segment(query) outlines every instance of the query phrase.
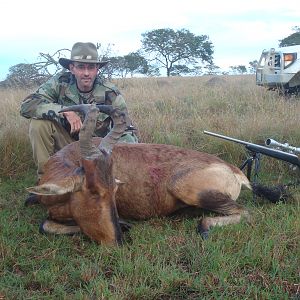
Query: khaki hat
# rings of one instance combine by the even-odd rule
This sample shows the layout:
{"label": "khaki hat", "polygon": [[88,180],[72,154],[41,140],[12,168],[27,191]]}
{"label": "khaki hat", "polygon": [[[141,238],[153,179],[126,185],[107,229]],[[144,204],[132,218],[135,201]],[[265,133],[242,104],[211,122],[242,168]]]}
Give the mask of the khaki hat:
{"label": "khaki hat", "polygon": [[71,52],[71,57],[70,59],[62,58],[59,59],[59,62],[64,68],[69,69],[69,64],[73,62],[90,63],[94,63],[98,64],[100,68],[104,66],[109,62],[107,61],[99,61],[98,58],[98,54],[96,46],[92,43],[89,42],[87,43],[78,42],[73,45]]}

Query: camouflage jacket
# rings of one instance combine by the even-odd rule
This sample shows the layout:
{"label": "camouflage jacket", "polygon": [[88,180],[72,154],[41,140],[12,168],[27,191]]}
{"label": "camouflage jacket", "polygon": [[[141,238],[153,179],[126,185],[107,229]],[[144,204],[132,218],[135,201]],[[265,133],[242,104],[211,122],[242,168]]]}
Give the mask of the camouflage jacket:
{"label": "camouflage jacket", "polygon": [[[93,89],[90,93],[80,93],[77,87],[75,77],[69,72],[64,72],[53,77],[43,84],[39,88],[35,93],[31,94],[24,99],[21,105],[20,113],[24,118],[43,119],[56,121],[63,125],[68,131],[68,123],[62,115],[58,113],[61,109],[67,106],[85,103],[111,104],[113,107],[117,107],[127,114],[127,109],[125,101],[119,91],[112,83],[106,82],[102,82],[100,78],[96,78]],[[98,119],[95,134],[95,135],[103,137],[108,133],[111,128],[111,120],[109,116],[101,112]]]}

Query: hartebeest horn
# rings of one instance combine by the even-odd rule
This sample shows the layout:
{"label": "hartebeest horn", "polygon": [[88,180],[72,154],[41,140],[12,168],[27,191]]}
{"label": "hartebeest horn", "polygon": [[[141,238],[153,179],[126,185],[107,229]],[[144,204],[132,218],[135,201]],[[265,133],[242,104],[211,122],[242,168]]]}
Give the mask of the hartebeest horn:
{"label": "hartebeest horn", "polygon": [[[95,104],[82,104],[80,105],[76,105],[65,108],[60,111],[61,112],[73,111],[81,113],[85,115],[85,118],[79,134],[79,141],[81,154],[82,158],[89,159],[93,159],[98,157],[102,154],[97,147],[92,143],[92,139],[93,135],[96,125],[98,114],[99,114],[100,106],[96,106]],[[110,113],[113,111],[112,106],[104,105],[101,108],[101,112]]]}
{"label": "hartebeest horn", "polygon": [[103,138],[100,143],[99,148],[100,150],[104,150],[108,153],[110,153],[111,152],[113,147],[124,133],[126,129],[129,124],[129,120],[126,114],[118,109],[119,108],[117,108],[112,111],[110,115],[112,119],[114,124],[112,129],[108,134],[108,135]]}
{"label": "hartebeest horn", "polygon": [[[59,111],[59,113],[71,111],[73,111],[81,113],[82,113],[85,117],[88,112],[91,106],[95,106],[95,104],[81,104],[77,105],[74,105],[66,107]],[[114,109],[112,105],[104,105],[96,104],[97,109],[98,107],[99,112],[104,113],[108,115],[112,115],[111,114]]]}
{"label": "hartebeest horn", "polygon": [[[96,156],[99,156],[99,149],[104,150],[108,153],[112,152],[113,145],[117,142],[124,132],[130,123],[128,118],[125,113],[116,108],[115,109],[110,105],[81,104],[81,105],[70,106],[61,110],[61,112],[73,111],[83,113],[85,116],[85,120],[81,129],[79,137],[80,143],[80,147],[82,156],[88,159],[91,159]],[[98,112],[102,112],[110,115],[113,121],[114,125],[112,129],[107,136],[103,138],[98,148],[96,148],[92,142],[92,138],[94,130],[95,130]]]}
{"label": "hartebeest horn", "polygon": [[92,139],[96,124],[99,113],[99,111],[96,105],[91,105],[93,106],[90,106],[85,118],[83,125],[80,130],[79,137],[79,141],[81,153],[82,158],[89,159],[94,159],[100,156],[101,154],[98,148],[92,143]]}

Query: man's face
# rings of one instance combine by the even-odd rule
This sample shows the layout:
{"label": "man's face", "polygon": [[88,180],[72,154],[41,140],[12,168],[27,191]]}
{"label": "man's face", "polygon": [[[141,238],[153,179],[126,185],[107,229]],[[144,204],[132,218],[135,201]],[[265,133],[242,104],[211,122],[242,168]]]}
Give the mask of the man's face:
{"label": "man's face", "polygon": [[92,63],[81,63],[75,62],[71,64],[70,65],[70,69],[71,73],[75,76],[77,82],[77,86],[79,90],[83,92],[87,92],[91,90],[92,88],[99,69],[98,64]]}

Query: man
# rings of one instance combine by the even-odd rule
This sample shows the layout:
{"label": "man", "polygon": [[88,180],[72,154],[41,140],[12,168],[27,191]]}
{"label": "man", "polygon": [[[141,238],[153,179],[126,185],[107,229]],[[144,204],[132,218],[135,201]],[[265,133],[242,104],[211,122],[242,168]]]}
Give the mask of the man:
{"label": "man", "polygon": [[[124,99],[116,87],[112,84],[101,80],[98,75],[99,69],[107,64],[107,61],[99,61],[98,58],[97,48],[94,44],[78,42],[72,47],[70,59],[60,58],[59,63],[67,70],[51,78],[34,93],[25,98],[22,103],[20,112],[23,117],[31,119],[29,130],[29,136],[32,147],[34,159],[38,169],[38,177],[40,178],[43,173],[43,168],[49,157],[66,145],[77,139],[83,121],[81,116],[74,112],[58,113],[62,108],[67,106],[85,103],[111,104],[113,107],[117,107],[128,114],[126,104]],[[112,126],[110,117],[102,113],[99,117],[95,132],[96,136],[104,137],[108,133]],[[137,138],[131,129],[129,130],[121,137],[120,142],[137,143]]]}

